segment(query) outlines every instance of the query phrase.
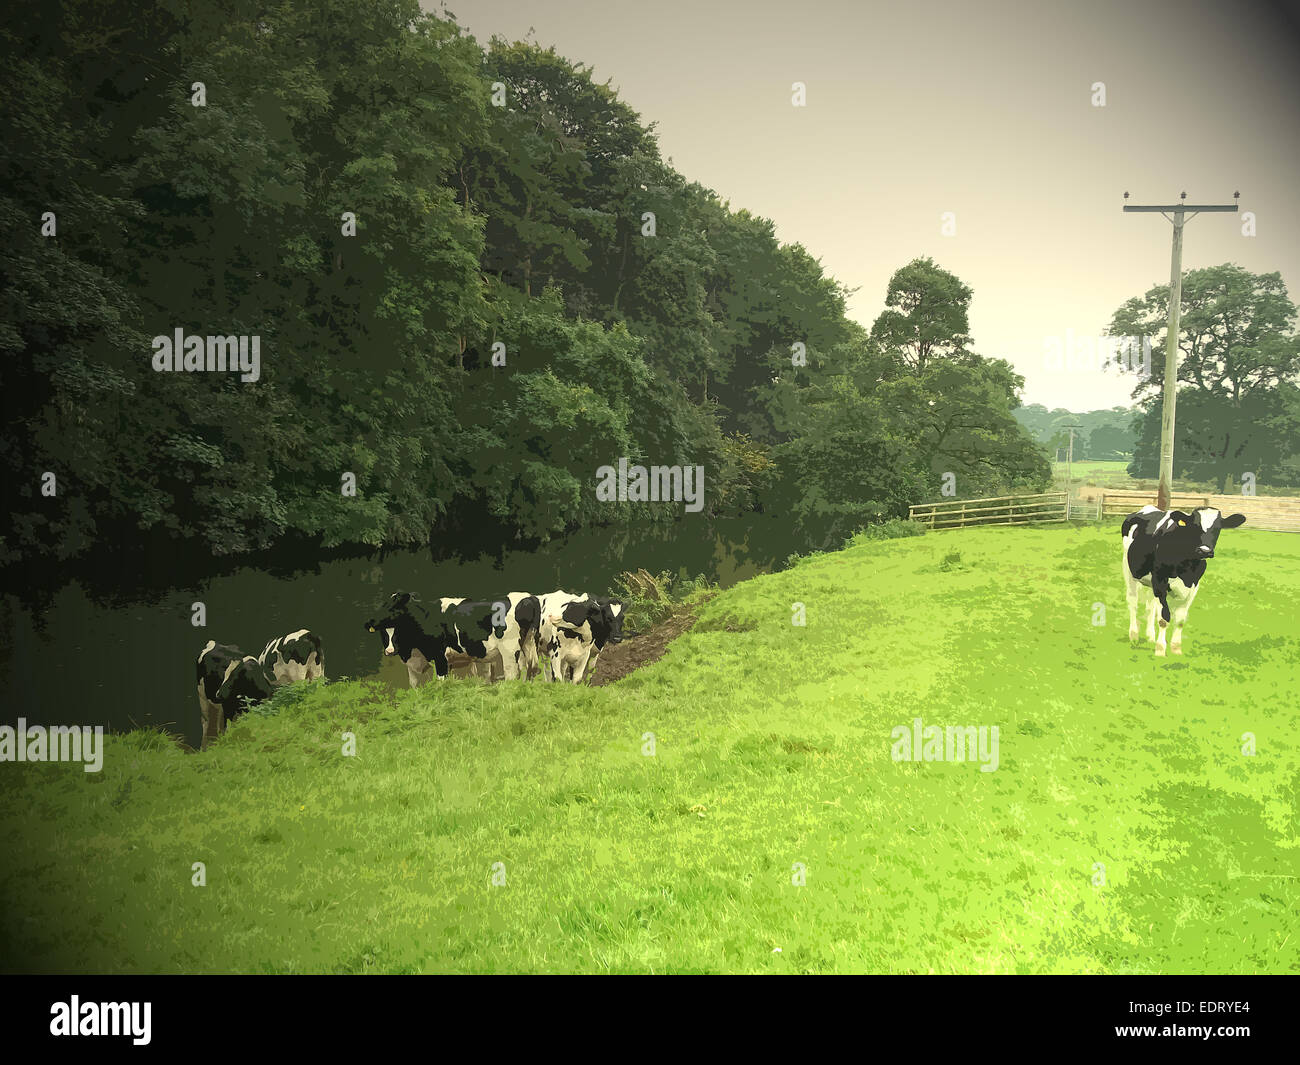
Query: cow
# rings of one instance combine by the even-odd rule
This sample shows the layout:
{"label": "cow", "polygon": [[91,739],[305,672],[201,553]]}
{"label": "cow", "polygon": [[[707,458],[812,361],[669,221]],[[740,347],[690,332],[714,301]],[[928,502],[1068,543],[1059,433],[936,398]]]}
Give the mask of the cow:
{"label": "cow", "polygon": [[445,596],[428,605],[409,592],[396,592],[381,606],[378,616],[366,622],[366,630],[380,633],[385,655],[397,655],[406,664],[411,687],[419,687],[433,678],[444,680],[449,672],[448,651],[461,652],[476,661],[477,671],[490,677],[493,664],[499,660],[506,679],[530,676],[537,667],[536,634],[540,621],[540,606],[536,597],[521,591],[483,602]]}
{"label": "cow", "polygon": [[256,657],[243,655],[234,645],[221,645],[210,639],[197,659],[197,684],[201,723],[201,749],[206,749],[212,741],[225,730],[226,725],[244,713],[249,705],[259,702],[270,696],[275,685],[273,675]]}
{"label": "cow", "polygon": [[543,619],[539,637],[539,648],[550,658],[550,680],[578,684],[594,674],[596,663],[605,645],[621,642],[624,607],[621,601],[607,597],[577,596],[561,591],[540,597]]}
{"label": "cow", "polygon": [[[1224,517],[1219,510],[1207,506],[1197,507],[1189,513],[1179,510],[1167,511],[1148,505],[1125,519],[1121,527],[1123,546],[1122,566],[1129,609],[1129,640],[1138,642],[1138,609],[1143,587],[1151,589],[1152,598],[1147,617],[1147,639],[1156,642],[1155,655],[1166,655],[1166,628],[1173,627],[1168,649],[1175,655],[1182,654],[1182,634],[1188,612],[1207,568],[1207,560],[1213,558],[1221,530],[1240,527],[1247,519],[1239,513]],[[1159,637],[1156,633],[1157,612],[1159,616]]]}
{"label": "cow", "polygon": [[321,639],[309,630],[301,629],[287,635],[271,640],[258,659],[272,675],[277,686],[303,680],[324,679],[323,648]]}
{"label": "cow", "polygon": [[444,616],[451,616],[457,635],[457,649],[475,661],[475,672],[491,680],[495,666],[499,664],[506,679],[529,678],[539,670],[537,638],[541,620],[540,604],[537,597],[527,592],[513,592],[487,601],[446,600],[443,608]]}

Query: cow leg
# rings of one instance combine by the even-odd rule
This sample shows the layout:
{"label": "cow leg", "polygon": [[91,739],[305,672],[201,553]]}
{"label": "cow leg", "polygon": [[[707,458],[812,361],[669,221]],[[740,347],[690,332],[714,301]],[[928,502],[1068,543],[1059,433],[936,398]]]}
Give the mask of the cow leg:
{"label": "cow leg", "polygon": [[592,651],[592,646],[589,644],[584,653],[579,656],[575,664],[573,672],[573,684],[580,684],[584,679]]}
{"label": "cow leg", "polygon": [[[414,689],[423,685],[430,680],[431,661],[418,650],[413,650],[406,663],[410,687]],[[435,670],[434,675],[440,678],[445,670],[445,658],[441,668],[437,668],[435,654]]]}
{"label": "cow leg", "polygon": [[219,727],[221,710],[219,706],[210,702],[206,696],[202,681],[198,686],[198,696],[201,726],[200,749],[206,749],[215,733],[210,733],[210,728]]}
{"label": "cow leg", "polygon": [[499,652],[505,679],[514,680],[519,678],[520,653],[519,644],[513,641],[499,641],[496,648]]}
{"label": "cow leg", "polygon": [[535,634],[526,634],[521,636],[519,652],[520,671],[522,677],[526,680],[532,680],[538,668],[538,660]]}
{"label": "cow leg", "polygon": [[434,669],[434,676],[436,680],[441,681],[445,680],[449,672],[450,667],[446,654],[446,648],[441,646],[435,646],[432,661]]}
{"label": "cow leg", "polygon": [[220,735],[224,728],[225,722],[224,708],[219,703],[209,703],[207,712],[204,716],[204,728],[201,749],[205,749]]}
{"label": "cow leg", "polygon": [[1127,560],[1128,542],[1124,546],[1124,554],[1122,558],[1122,569],[1125,582],[1126,595],[1129,611],[1129,639],[1133,644],[1138,641],[1139,633],[1137,617],[1143,584],[1133,576]]}
{"label": "cow leg", "polygon": [[1173,654],[1181,656],[1183,630],[1188,613],[1196,595],[1199,585],[1194,585],[1189,588],[1185,588],[1184,594],[1180,596],[1172,611],[1172,633],[1170,649]]}
{"label": "cow leg", "polygon": [[1146,639],[1150,642],[1155,642],[1156,638],[1157,622],[1157,618],[1160,608],[1159,602],[1152,594],[1146,612]]}
{"label": "cow leg", "polygon": [[1168,601],[1171,589],[1168,577],[1153,572],[1152,579],[1152,590],[1160,609],[1159,622],[1159,634],[1156,642],[1155,655],[1164,657],[1166,653],[1166,640],[1167,630],[1171,617]]}

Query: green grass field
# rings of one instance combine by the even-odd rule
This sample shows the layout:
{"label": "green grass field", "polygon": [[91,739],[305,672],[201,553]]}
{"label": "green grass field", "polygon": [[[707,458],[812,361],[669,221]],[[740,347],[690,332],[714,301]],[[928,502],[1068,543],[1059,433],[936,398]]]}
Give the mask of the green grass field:
{"label": "green grass field", "polygon": [[[658,662],[605,689],[463,681],[399,692],[374,681],[310,686],[275,716],[246,715],[211,752],[188,755],[150,732],[112,739],[101,774],[66,765],[0,765],[3,955],[8,969],[113,972],[684,972],[1275,973],[1300,971],[1300,711],[1295,695],[1300,536],[1244,530],[1225,533],[1187,627],[1184,657],[1164,659],[1129,645],[1116,530],[1062,526],[975,529],[857,545],[730,588],[701,607],[701,622]],[[926,725],[998,726],[1000,764],[892,761],[891,731],[920,717]],[[357,756],[340,754],[345,730],[356,732]],[[192,886],[193,862],[206,862],[206,887]],[[793,603],[806,604],[807,626],[791,625]]]}

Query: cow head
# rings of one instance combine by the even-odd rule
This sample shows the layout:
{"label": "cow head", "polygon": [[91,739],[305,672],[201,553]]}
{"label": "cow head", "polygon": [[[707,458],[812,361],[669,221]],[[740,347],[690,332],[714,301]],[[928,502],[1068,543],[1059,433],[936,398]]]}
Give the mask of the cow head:
{"label": "cow head", "polygon": [[366,631],[379,634],[385,655],[399,654],[398,631],[411,623],[410,603],[419,601],[412,593],[395,592],[382,603],[374,616],[365,623]]}
{"label": "cow head", "polygon": [[602,625],[609,634],[607,639],[608,643],[617,644],[623,640],[622,628],[625,611],[624,605],[621,601],[607,597],[601,597],[595,601],[600,605],[602,618]]}
{"label": "cow head", "polygon": [[249,704],[260,702],[272,695],[275,686],[273,675],[256,657],[245,656],[229,668],[217,693],[215,701],[223,707],[227,720],[232,719],[245,711]]}
{"label": "cow head", "polygon": [[1226,517],[1215,507],[1196,507],[1190,514],[1179,510],[1172,510],[1169,515],[1178,531],[1180,540],[1185,540],[1190,548],[1189,554],[1193,557],[1204,559],[1213,558],[1221,530],[1240,527],[1247,519],[1239,512]]}
{"label": "cow head", "polygon": [[621,601],[605,597],[589,597],[566,605],[564,612],[564,618],[572,624],[579,626],[585,622],[597,651],[609,644],[621,642],[624,605]]}

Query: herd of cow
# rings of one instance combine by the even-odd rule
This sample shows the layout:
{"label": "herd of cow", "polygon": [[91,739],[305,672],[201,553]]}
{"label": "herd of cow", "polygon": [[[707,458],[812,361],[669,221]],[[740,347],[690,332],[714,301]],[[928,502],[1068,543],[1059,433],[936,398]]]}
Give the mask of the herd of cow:
{"label": "herd of cow", "polygon": [[[364,627],[379,636],[383,655],[398,657],[406,665],[410,687],[418,687],[433,678],[444,680],[459,661],[467,664],[469,673],[488,679],[531,679],[543,672],[541,662],[546,659],[550,680],[579,684],[592,675],[603,648],[623,640],[624,604],[618,599],[557,591],[542,596],[519,592],[488,600],[442,597],[426,603],[410,592],[393,593]],[[197,661],[197,688],[204,748],[250,706],[269,698],[276,687],[298,681],[324,678],[323,642],[311,630],[302,629],[270,641],[260,656],[245,655],[236,647],[208,641]]]}
{"label": "herd of cow", "polygon": [[[412,688],[449,675],[455,656],[462,656],[471,673],[487,679],[530,679],[543,672],[541,662],[547,660],[550,680],[578,684],[592,675],[603,648],[622,639],[624,605],[617,599],[557,591],[543,596],[520,592],[489,600],[441,597],[426,603],[410,592],[394,592],[364,628],[379,636],[384,655],[399,657],[405,665]],[[1130,617],[1129,638],[1138,640],[1138,610],[1145,589],[1152,595],[1147,614],[1147,638],[1156,643],[1155,654],[1166,655],[1166,630],[1173,630],[1167,650],[1180,655],[1185,621],[1222,530],[1239,527],[1247,520],[1240,513],[1225,517],[1216,508],[1200,507],[1188,512],[1147,507],[1125,518],[1120,530],[1123,541],[1122,565]],[[245,656],[236,647],[209,642],[198,657],[197,678],[204,747],[224,729],[225,723],[271,695],[278,685],[325,677],[321,638],[304,629],[270,641],[260,656]]]}

